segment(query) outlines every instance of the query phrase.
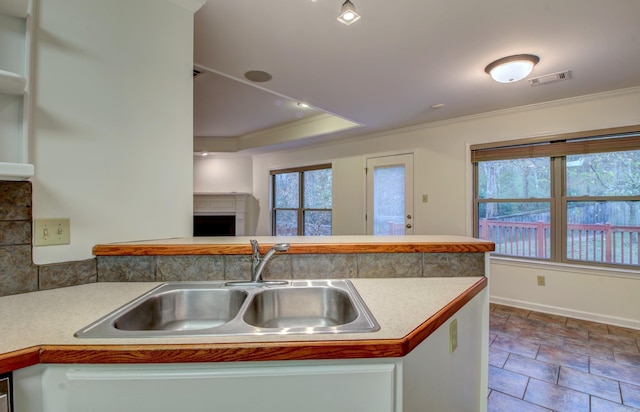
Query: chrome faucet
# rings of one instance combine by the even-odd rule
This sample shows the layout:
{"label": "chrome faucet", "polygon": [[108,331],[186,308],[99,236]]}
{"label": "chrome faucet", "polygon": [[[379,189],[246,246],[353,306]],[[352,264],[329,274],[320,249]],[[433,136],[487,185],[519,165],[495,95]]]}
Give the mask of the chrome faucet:
{"label": "chrome faucet", "polygon": [[251,239],[250,241],[252,248],[252,278],[251,282],[256,283],[262,282],[262,273],[264,269],[266,264],[273,255],[277,252],[284,252],[288,250],[290,246],[288,243],[280,243],[273,246],[265,253],[263,257],[260,257],[260,253],[259,246],[257,240]]}

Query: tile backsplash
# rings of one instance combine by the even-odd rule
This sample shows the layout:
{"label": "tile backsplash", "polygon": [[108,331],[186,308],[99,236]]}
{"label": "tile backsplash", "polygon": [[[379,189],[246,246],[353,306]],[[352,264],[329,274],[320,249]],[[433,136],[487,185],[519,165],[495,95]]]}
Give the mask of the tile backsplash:
{"label": "tile backsplash", "polygon": [[77,262],[68,262],[45,265],[34,265],[32,258],[32,184],[28,181],[0,181],[0,296],[16,294],[93,282],[97,281],[97,267],[95,258]]}
{"label": "tile backsplash", "polygon": [[[32,264],[32,182],[0,181],[0,296],[43,290],[102,281],[119,281],[248,280],[251,272],[251,258],[247,255],[153,256],[104,256],[79,261],[40,265]],[[264,279],[355,278],[388,277],[392,278],[417,277],[484,276],[485,262],[485,253],[372,253],[368,254],[283,254],[274,256],[265,269]]]}
{"label": "tile backsplash", "polygon": [[[484,253],[365,253],[359,254],[281,254],[272,257],[264,272],[264,279],[311,279],[366,278],[442,277],[484,276]],[[98,281],[176,281],[249,280],[251,272],[251,258],[247,255],[201,255],[197,256],[98,256]]]}

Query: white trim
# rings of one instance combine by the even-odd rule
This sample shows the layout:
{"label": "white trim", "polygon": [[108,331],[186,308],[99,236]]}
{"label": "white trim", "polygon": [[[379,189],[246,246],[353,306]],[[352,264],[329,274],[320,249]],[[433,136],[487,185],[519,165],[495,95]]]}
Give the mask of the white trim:
{"label": "white trim", "polygon": [[194,13],[200,9],[205,4],[207,0],[168,0]]}
{"label": "white trim", "polygon": [[545,313],[569,317],[571,318],[603,323],[611,325],[625,327],[640,330],[640,320],[608,316],[591,312],[580,311],[554,306],[543,305],[531,302],[523,301],[495,296],[490,296],[490,302],[492,303]]}

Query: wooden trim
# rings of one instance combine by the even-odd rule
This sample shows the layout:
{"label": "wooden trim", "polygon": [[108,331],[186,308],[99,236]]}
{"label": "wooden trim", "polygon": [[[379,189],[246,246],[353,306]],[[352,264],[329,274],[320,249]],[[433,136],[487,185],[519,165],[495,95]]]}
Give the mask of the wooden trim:
{"label": "wooden trim", "polygon": [[333,341],[299,341],[208,344],[118,345],[45,345],[0,355],[0,372],[6,372],[41,363],[74,364],[138,364],[161,363],[226,362],[253,361],[349,359],[403,357],[409,353],[488,285],[488,279],[483,277],[434,315],[404,337],[396,339]]}
{"label": "wooden trim", "polygon": [[123,364],[170,363],[195,363],[257,361],[304,360],[373,358],[402,356],[401,345],[394,345],[392,341],[315,341],[311,342],[281,342],[205,345],[125,346],[42,346],[40,359],[41,363]]}
{"label": "wooden trim", "polygon": [[[319,243],[291,244],[288,254],[345,254],[368,253],[413,253],[417,252],[428,253],[481,253],[495,251],[495,243],[487,241],[469,242],[465,243],[456,241],[451,243],[441,242],[418,243],[414,242],[403,242],[344,244],[323,244]],[[96,245],[93,249],[94,256],[152,256],[159,255],[163,256],[172,255],[250,255],[252,251],[250,245],[194,244],[139,244],[116,244]],[[266,252],[273,244],[260,244],[261,252]]]}
{"label": "wooden trim", "polygon": [[32,347],[4,354],[0,354],[0,373],[6,373],[15,370],[35,365],[40,362],[40,347]]}

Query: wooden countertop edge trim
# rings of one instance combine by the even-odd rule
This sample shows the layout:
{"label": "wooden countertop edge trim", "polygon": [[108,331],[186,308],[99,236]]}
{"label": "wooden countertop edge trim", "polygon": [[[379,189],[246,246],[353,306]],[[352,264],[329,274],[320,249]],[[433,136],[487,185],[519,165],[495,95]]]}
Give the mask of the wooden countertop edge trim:
{"label": "wooden countertop edge trim", "polygon": [[225,343],[215,344],[122,345],[44,345],[0,355],[0,372],[6,372],[39,363],[82,364],[116,364],[171,363],[259,361],[345,359],[372,358],[389,358],[405,356],[482,290],[487,286],[487,278],[482,278],[451,302],[403,338],[397,339],[334,341]]}
{"label": "wooden countertop edge trim", "polygon": [[[365,243],[355,244],[292,244],[287,254],[343,254],[366,253],[475,253],[491,252],[495,250],[494,244],[490,242],[461,242],[450,243],[443,242],[439,243],[381,243],[369,244]],[[185,244],[144,244],[128,245],[124,244],[112,245],[95,245],[92,251],[95,256],[140,256],[163,255],[251,255],[251,249],[249,245]],[[272,244],[265,244],[261,246],[261,252],[266,252]]]}
{"label": "wooden countertop edge trim", "polygon": [[6,373],[15,370],[38,364],[40,361],[40,348],[37,346],[32,347],[7,353],[4,354],[0,354],[0,373]]}

